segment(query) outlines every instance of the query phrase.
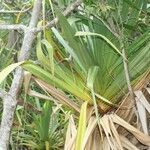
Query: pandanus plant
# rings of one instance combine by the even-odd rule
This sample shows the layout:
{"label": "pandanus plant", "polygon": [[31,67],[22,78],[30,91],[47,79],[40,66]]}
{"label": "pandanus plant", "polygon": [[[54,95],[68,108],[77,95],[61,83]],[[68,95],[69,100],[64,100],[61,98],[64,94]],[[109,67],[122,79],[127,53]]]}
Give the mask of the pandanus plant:
{"label": "pandanus plant", "polygon": [[[47,83],[62,90],[71,94],[77,98],[84,101],[88,101],[89,104],[93,104],[93,97],[91,91],[93,93],[98,105],[100,111],[105,112],[111,108],[112,106],[116,107],[116,105],[121,99],[128,90],[123,61],[125,61],[128,66],[129,74],[132,85],[136,85],[139,80],[143,75],[149,71],[149,49],[150,45],[149,40],[150,36],[149,31],[142,33],[138,33],[141,35],[136,37],[132,37],[132,30],[134,26],[132,26],[128,29],[129,24],[131,24],[130,18],[123,24],[123,29],[119,29],[120,24],[116,22],[116,27],[112,17],[110,18],[114,26],[113,30],[105,25],[98,17],[94,15],[92,19],[81,16],[79,16],[76,25],[76,29],[82,31],[75,31],[75,28],[71,27],[65,18],[65,17],[58,13],[60,25],[63,32],[63,37],[56,28],[52,28],[52,31],[57,39],[62,45],[65,49],[61,49],[56,45],[54,45],[54,41],[52,41],[49,31],[45,31],[46,35],[44,39],[41,39],[41,35],[38,35],[37,44],[37,56],[41,66],[31,63],[24,64],[23,67],[29,71],[35,76]],[[122,50],[126,50],[126,55],[123,54]],[[129,38],[134,38],[130,43]],[[132,24],[138,21],[134,19]],[[121,21],[125,22],[126,18]]]}
{"label": "pandanus plant", "polygon": [[[81,13],[74,17],[72,24],[56,9],[56,13],[59,19],[60,28],[58,29],[53,27],[51,30],[45,30],[43,35],[40,33],[37,38],[36,52],[39,63],[38,64],[30,62],[25,63],[21,66],[33,75],[33,79],[40,87],[48,92],[53,98],[75,110],[80,113],[78,129],[77,130],[72,116],[70,117],[66,139],[65,145],[65,149],[73,149],[80,150],[85,148],[87,149],[98,149],[101,144],[101,149],[123,149],[123,147],[130,149],[138,149],[133,145],[126,138],[118,133],[114,123],[121,125],[134,135],[139,141],[146,145],[150,146],[150,137],[144,134],[114,114],[107,115],[107,112],[113,112],[120,106],[123,112],[127,111],[131,105],[123,106],[119,104],[124,100],[131,99],[127,101],[133,104],[134,96],[129,98],[123,99],[127,97],[128,91],[133,95],[131,87],[137,87],[142,80],[143,84],[149,76],[150,66],[150,33],[148,25],[144,21],[147,15],[146,13],[147,1],[136,0],[135,3],[128,1],[121,1],[114,3],[112,1],[108,1],[100,10],[94,11],[94,9],[88,14],[81,9]],[[56,45],[56,40],[60,44]],[[93,113],[93,107],[94,108],[95,116]],[[145,28],[141,28],[144,24]],[[145,109],[149,111],[149,107]],[[53,33],[54,38],[51,37]],[[98,124],[99,129],[96,128]],[[82,105],[81,110],[80,105]],[[104,135],[105,132],[106,138]]]}

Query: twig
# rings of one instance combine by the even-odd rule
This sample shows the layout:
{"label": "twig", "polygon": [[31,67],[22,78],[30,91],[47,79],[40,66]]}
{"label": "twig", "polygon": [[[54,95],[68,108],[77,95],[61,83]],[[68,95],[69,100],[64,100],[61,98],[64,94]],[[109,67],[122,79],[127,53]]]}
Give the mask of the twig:
{"label": "twig", "polygon": [[0,30],[21,30],[25,31],[27,27],[25,25],[19,24],[12,25],[4,24],[0,24]]}
{"label": "twig", "polygon": [[[9,141],[10,133],[12,127],[14,115],[17,103],[17,101],[16,99],[18,95],[18,92],[22,83],[23,75],[23,71],[20,67],[16,69],[15,73],[10,89],[8,93],[4,98],[3,111],[1,124],[0,131],[0,150],[7,150],[8,145]],[[29,50],[31,49],[31,46],[35,36],[33,32],[31,32],[31,29],[35,27],[36,27],[38,21],[39,13],[40,13],[42,0],[35,0],[32,14],[29,26],[30,27],[26,29],[23,42],[21,49],[20,55],[19,57],[19,61],[22,61],[28,58],[29,54]]]}
{"label": "twig", "polygon": [[[5,30],[3,29],[10,30],[23,30],[23,31],[27,30],[27,27],[24,25],[20,25],[22,24],[18,25],[14,24],[15,25],[1,24],[0,25],[0,31],[1,29]],[[76,8],[82,3],[82,0],[78,0],[72,3],[67,7],[63,13],[64,16],[67,16]],[[43,26],[38,28],[34,28],[33,27],[32,32],[36,33],[34,32],[39,32],[45,29],[46,28],[50,28],[54,26],[58,21],[58,18],[57,17],[52,20],[53,21],[48,22],[46,26]]]}

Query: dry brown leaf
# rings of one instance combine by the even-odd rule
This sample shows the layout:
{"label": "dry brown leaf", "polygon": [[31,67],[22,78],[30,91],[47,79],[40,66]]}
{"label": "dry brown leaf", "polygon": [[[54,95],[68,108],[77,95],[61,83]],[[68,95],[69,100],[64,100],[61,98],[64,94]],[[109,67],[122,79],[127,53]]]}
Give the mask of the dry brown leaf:
{"label": "dry brown leaf", "polygon": [[135,97],[137,109],[139,118],[141,122],[142,128],[144,133],[148,135],[148,127],[147,123],[146,110],[142,103],[141,104],[141,100],[140,102],[137,97]]}
{"label": "dry brown leaf", "polygon": [[113,146],[113,150],[120,150],[119,146],[115,138],[113,137],[110,138],[110,139],[113,144],[114,148]]}
{"label": "dry brown leaf", "polygon": [[28,95],[35,97],[37,97],[41,99],[53,101],[56,105],[58,109],[58,106],[60,110],[61,109],[63,113],[64,111],[61,106],[63,104],[60,104],[51,96],[50,95],[48,96],[45,95],[30,89],[28,91]]}
{"label": "dry brown leaf", "polygon": [[113,137],[111,132],[109,124],[109,120],[108,115],[104,115],[100,120],[101,125],[104,131],[109,144],[112,150],[114,147],[114,146],[110,139],[110,137]]}
{"label": "dry brown leaf", "polygon": [[118,124],[123,127],[134,135],[139,141],[145,145],[150,146],[150,136],[147,135],[143,133],[128,123],[121,118],[115,114],[112,114],[110,115],[113,121],[114,122]]}
{"label": "dry brown leaf", "polygon": [[99,130],[99,128],[96,128],[94,131],[93,136],[93,140],[92,138],[93,142],[91,148],[91,150],[99,150],[102,145],[101,144],[101,138]]}
{"label": "dry brown leaf", "polygon": [[88,138],[88,142],[86,144],[85,150],[91,150],[92,149],[93,141],[93,135]]}
{"label": "dry brown leaf", "polygon": [[110,128],[114,136],[114,138],[115,138],[119,148],[119,150],[123,150],[123,149],[120,139],[119,135],[112,120],[111,121],[111,117],[109,117],[110,124]]}
{"label": "dry brown leaf", "polygon": [[71,114],[69,121],[68,127],[67,130],[65,143],[64,148],[64,150],[71,150],[72,149],[73,150],[73,145],[74,145],[77,132],[74,120],[72,115]]}
{"label": "dry brown leaf", "polygon": [[83,144],[83,149],[85,147],[90,137],[91,135],[92,137],[92,134],[97,124],[97,121],[95,117],[91,117],[89,120],[87,128],[85,134]]}
{"label": "dry brown leaf", "polygon": [[149,103],[142,92],[143,91],[136,91],[134,92],[137,98],[143,105],[150,114],[150,104]]}
{"label": "dry brown leaf", "polygon": [[55,87],[51,86],[48,84],[38,79],[34,78],[34,79],[39,86],[44,89],[48,92],[56,99],[60,101],[60,103],[65,104],[74,109],[78,112],[80,112],[80,108],[76,105],[77,104],[69,99],[68,98],[63,92],[56,89]]}
{"label": "dry brown leaf", "polygon": [[146,89],[150,95],[150,88],[146,88]]}
{"label": "dry brown leaf", "polygon": [[40,98],[41,99],[43,99],[52,101],[54,98],[50,96],[46,96],[46,95],[40,93],[30,89],[29,88],[28,95]]}
{"label": "dry brown leaf", "polygon": [[30,73],[26,71],[24,71],[24,80],[23,84],[24,86],[25,94],[27,94],[29,88],[29,84],[31,79],[31,73]]}
{"label": "dry brown leaf", "polygon": [[129,150],[139,150],[136,146],[131,143],[127,138],[121,135],[120,136],[120,137],[123,147]]}
{"label": "dry brown leaf", "polygon": [[108,143],[108,139],[105,137],[101,145],[103,146],[99,149],[102,150],[111,150],[111,148],[109,144]]}

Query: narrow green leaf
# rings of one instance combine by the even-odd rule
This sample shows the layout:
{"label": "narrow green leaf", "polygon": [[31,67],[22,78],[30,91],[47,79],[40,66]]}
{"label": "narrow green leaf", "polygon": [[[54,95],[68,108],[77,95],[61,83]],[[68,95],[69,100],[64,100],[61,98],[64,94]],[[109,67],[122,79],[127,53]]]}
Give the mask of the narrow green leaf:
{"label": "narrow green leaf", "polygon": [[89,68],[87,82],[87,87],[90,89],[92,96],[94,106],[96,118],[97,118],[97,122],[100,129],[99,115],[97,105],[95,94],[93,86],[94,84],[94,82],[98,73],[99,66],[98,68],[98,66],[91,66],[93,67]]}
{"label": "narrow green leaf", "polygon": [[93,89],[93,85],[98,72],[99,67],[97,66],[93,66],[89,69],[88,73],[87,82],[87,86],[89,89]]}
{"label": "narrow green leaf", "polygon": [[95,93],[94,93],[97,98],[98,98],[103,102],[111,106],[117,107],[119,106],[115,104],[104,97],[99,94]]}
{"label": "narrow green leaf", "polygon": [[45,102],[43,107],[42,114],[40,117],[40,121],[39,124],[40,122],[41,131],[42,131],[41,135],[42,135],[41,139],[44,141],[45,139],[45,141],[49,139],[48,138],[49,128],[50,120],[51,116],[50,118],[52,111],[52,107],[50,102],[48,101],[46,102]]}
{"label": "narrow green leaf", "polygon": [[87,54],[87,50],[85,46],[86,45],[84,45],[80,42],[79,38],[77,38],[73,35],[75,35],[75,30],[71,27],[66,18],[62,15],[60,11],[57,10],[56,13],[59,19],[59,22],[61,26],[63,32],[63,36],[68,43],[68,45],[73,49],[73,53],[76,54],[71,56],[74,57],[76,55],[78,58],[77,59],[75,58],[77,62],[85,73],[87,73],[87,70],[92,63],[92,60],[89,54],[88,52]]}
{"label": "narrow green leaf", "polygon": [[0,85],[9,74],[10,73],[16,68],[25,62],[23,61],[21,62],[15,63],[8,66],[0,72]]}
{"label": "narrow green leaf", "polygon": [[48,60],[42,50],[41,43],[41,33],[39,33],[37,39],[36,50],[36,54],[38,59],[41,63],[43,66],[48,67],[49,67],[49,63]]}
{"label": "narrow green leaf", "polygon": [[54,76],[50,73],[47,71],[36,65],[31,62],[27,62],[29,63],[24,63],[22,66],[23,68],[27,70],[34,75],[44,81],[49,84],[54,85],[60,88],[69,92],[83,100],[87,101],[91,101],[91,99],[86,91],[80,90],[81,89],[77,88],[77,85],[75,84],[69,85],[67,82],[67,81],[62,80]]}
{"label": "narrow green leaf", "polygon": [[121,52],[120,51],[109,39],[102,35],[97,33],[87,32],[77,31],[79,32],[76,32],[75,36],[97,36],[101,38],[109,44],[113,49],[125,59]]}
{"label": "narrow green leaf", "polygon": [[51,45],[47,40],[43,39],[41,42],[46,46],[48,52],[50,64],[51,69],[53,76],[54,74],[54,59],[53,54],[54,56],[54,50],[52,46]]}
{"label": "narrow green leaf", "polygon": [[[60,43],[62,44],[65,49],[66,52],[70,54],[71,54],[72,57],[79,63],[81,62],[79,61],[77,56],[76,55],[74,51],[63,38],[57,30],[53,27],[52,26],[52,30],[55,35]],[[81,64],[80,65],[81,67]]]}

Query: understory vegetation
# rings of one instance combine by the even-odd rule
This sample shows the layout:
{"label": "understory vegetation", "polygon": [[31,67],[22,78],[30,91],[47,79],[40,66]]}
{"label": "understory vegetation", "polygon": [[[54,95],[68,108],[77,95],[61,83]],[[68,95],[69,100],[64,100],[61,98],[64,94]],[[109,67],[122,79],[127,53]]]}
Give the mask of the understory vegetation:
{"label": "understory vegetation", "polygon": [[150,147],[150,117],[150,57],[150,4],[149,0],[49,0],[3,0],[0,6],[0,112],[1,123],[0,130],[0,149],[21,150],[25,149],[30,150],[59,150],[63,149],[68,150],[139,150],[148,150]]}

